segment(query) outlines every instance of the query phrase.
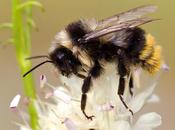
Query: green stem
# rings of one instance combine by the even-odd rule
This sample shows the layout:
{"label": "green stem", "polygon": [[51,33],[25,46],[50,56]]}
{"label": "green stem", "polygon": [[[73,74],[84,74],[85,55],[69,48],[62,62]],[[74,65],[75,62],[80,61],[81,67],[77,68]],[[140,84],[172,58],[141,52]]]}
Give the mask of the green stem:
{"label": "green stem", "polygon": [[[22,10],[17,10],[17,7],[21,4],[21,0],[12,0],[12,14],[13,32],[13,36],[16,49],[16,53],[18,62],[20,67],[21,73],[21,75],[28,71],[31,67],[31,62],[29,61],[25,61],[25,58],[30,56],[31,52],[31,47],[30,49],[31,40],[30,42],[31,37],[30,36],[31,28],[24,22],[22,14],[23,14]],[[34,103],[34,99],[36,99],[36,96],[34,86],[33,78],[31,74],[30,74],[23,78],[24,90],[25,95],[30,99],[30,101],[28,109],[30,116],[30,123],[33,130],[36,130],[38,127],[38,121],[37,123],[38,118]],[[31,7],[29,7],[28,12],[26,16],[26,18],[28,17],[32,17],[31,12]]]}

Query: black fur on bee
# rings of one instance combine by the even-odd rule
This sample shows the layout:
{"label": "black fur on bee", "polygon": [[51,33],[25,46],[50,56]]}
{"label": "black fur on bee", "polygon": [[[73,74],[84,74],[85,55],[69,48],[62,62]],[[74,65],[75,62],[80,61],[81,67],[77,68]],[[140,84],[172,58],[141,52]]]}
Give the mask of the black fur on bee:
{"label": "black fur on bee", "polygon": [[70,37],[73,42],[71,42],[75,45],[78,45],[79,44],[78,39],[79,41],[79,38],[83,37],[86,33],[87,35],[87,32],[81,22],[82,21],[77,21],[79,22],[75,22],[70,24],[66,27],[66,30]]}
{"label": "black fur on bee", "polygon": [[[104,69],[105,63],[116,63],[116,70],[119,76],[118,94],[120,99],[125,107],[133,114],[132,110],[128,107],[123,98],[123,95],[125,91],[126,80],[129,80],[129,91],[132,96],[133,94],[132,90],[134,86],[134,80],[132,72],[132,66],[141,67],[151,73],[154,73],[160,69],[161,63],[160,50],[160,46],[156,45],[154,39],[151,35],[146,34],[144,30],[137,26],[150,22],[154,21],[154,19],[145,18],[141,16],[147,13],[153,12],[155,10],[155,6],[142,6],[139,7],[103,20],[99,22],[93,23],[88,21],[82,20],[69,24],[65,29],[58,37],[59,37],[55,43],[57,46],[50,52],[48,56],[40,56],[28,58],[28,59],[45,57],[49,59],[41,63],[30,70],[24,74],[24,77],[29,73],[41,65],[48,62],[54,64],[55,67],[60,71],[62,75],[69,77],[73,74],[83,79],[81,101],[81,109],[83,113],[87,118],[92,120],[93,116],[88,116],[85,111],[87,98],[87,94],[91,88],[92,84],[92,80],[98,78],[102,73]],[[85,59],[80,58],[83,53],[89,58]],[[131,13],[134,14],[132,18],[127,15]],[[84,70],[84,65],[88,66],[88,70]],[[91,61],[93,63],[86,65],[87,61]],[[86,75],[80,73],[83,71],[86,72]],[[124,22],[117,22],[120,20]]]}
{"label": "black fur on bee", "polygon": [[56,49],[51,53],[50,54],[49,56],[50,58],[53,62],[53,63],[56,67],[56,69],[57,67],[59,71],[60,70],[62,74],[68,77],[69,75],[73,73],[74,74],[76,74],[78,71],[78,69],[81,65],[80,61],[73,55],[72,51],[71,51],[63,46],[60,46],[60,47]]}
{"label": "black fur on bee", "polygon": [[[79,43],[78,40],[82,38],[87,33],[80,20],[71,24],[66,28],[67,32],[71,38],[73,45],[77,46],[86,51],[86,52],[94,62],[94,65],[90,69],[86,77],[82,86],[81,108],[84,114],[88,119],[92,119],[93,116],[87,116],[85,112],[84,112],[86,104],[87,96],[86,94],[90,89],[92,85],[92,80],[99,77],[102,73],[103,69],[102,65],[100,65],[99,61],[103,60],[107,62],[115,62],[117,66],[118,70],[118,74],[120,75],[118,94],[121,96],[124,94],[125,86],[125,77],[129,77],[130,69],[131,68],[127,68],[128,64],[135,63],[135,64],[139,62],[139,58],[138,56],[140,52],[143,48],[145,43],[144,34],[145,34],[143,30],[139,28],[128,29],[124,31],[129,34],[127,36],[124,41],[127,42],[128,46],[127,50],[117,46],[115,46],[112,42],[104,43],[106,42],[101,43],[100,39],[93,39],[87,42],[83,43]],[[78,69],[74,69],[78,67],[76,67],[71,65],[70,63],[74,63],[73,65],[81,66],[80,61],[74,57],[72,53],[67,50],[68,51],[62,51],[61,52],[62,48],[57,48],[56,52],[53,52],[50,56],[53,61],[55,61],[56,60],[52,58],[53,56],[52,55],[56,53],[58,58],[59,57],[63,55],[68,56],[67,58],[63,58],[58,62],[63,62],[66,64],[62,66],[58,65],[59,68],[64,74],[67,69],[67,75],[69,75],[73,73],[78,73]],[[73,61],[69,63],[66,62],[69,60]],[[124,102],[122,96],[121,98],[122,102]],[[57,62],[53,64],[61,64]],[[125,103],[125,105],[128,110],[128,107]],[[66,59],[69,57],[71,59]],[[120,53],[117,52],[120,51]]]}
{"label": "black fur on bee", "polygon": [[128,48],[126,50],[126,54],[127,54],[129,58],[133,60],[132,62],[134,63],[138,63],[140,61],[139,56],[145,45],[145,31],[143,29],[139,28],[135,27],[137,28],[129,29],[128,28],[126,33],[130,33],[131,34],[127,37],[125,42],[128,43]]}

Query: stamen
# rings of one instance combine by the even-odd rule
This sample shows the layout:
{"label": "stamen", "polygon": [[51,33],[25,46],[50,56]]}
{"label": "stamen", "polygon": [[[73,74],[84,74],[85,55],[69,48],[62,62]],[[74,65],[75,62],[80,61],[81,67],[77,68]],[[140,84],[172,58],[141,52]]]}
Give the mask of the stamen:
{"label": "stamen", "polygon": [[97,106],[97,110],[100,111],[109,111],[114,109],[114,107],[111,103],[107,103],[102,105]]}
{"label": "stamen", "polygon": [[45,75],[40,75],[40,88],[43,88],[47,81],[47,79]]}
{"label": "stamen", "polygon": [[51,88],[54,89],[55,89],[55,87],[47,82],[47,77],[44,75],[40,75],[40,88],[41,88],[45,87],[43,86],[46,85]]}

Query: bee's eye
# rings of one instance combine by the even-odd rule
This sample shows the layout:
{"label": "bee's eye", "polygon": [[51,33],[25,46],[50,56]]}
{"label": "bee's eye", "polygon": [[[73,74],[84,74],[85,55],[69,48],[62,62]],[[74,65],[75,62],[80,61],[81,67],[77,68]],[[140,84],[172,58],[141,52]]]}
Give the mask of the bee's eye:
{"label": "bee's eye", "polygon": [[72,61],[70,60],[67,62],[70,64],[72,64]]}
{"label": "bee's eye", "polygon": [[62,54],[58,54],[58,59],[61,59],[65,56],[64,53],[60,53]]}

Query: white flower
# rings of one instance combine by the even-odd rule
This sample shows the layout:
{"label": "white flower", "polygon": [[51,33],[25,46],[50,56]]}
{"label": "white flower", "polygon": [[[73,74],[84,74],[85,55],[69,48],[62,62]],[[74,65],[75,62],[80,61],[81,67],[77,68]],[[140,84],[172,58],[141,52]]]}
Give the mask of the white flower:
{"label": "white flower", "polygon": [[12,100],[9,107],[12,109],[13,109],[17,108],[20,101],[21,96],[18,94],[12,99]]}
{"label": "white flower", "polygon": [[[161,119],[160,115],[155,112],[152,112],[144,114],[139,117],[135,123],[132,118],[135,118],[124,106],[121,102],[117,94],[117,89],[119,77],[116,75],[115,68],[116,68],[112,63],[106,66],[105,71],[101,77],[93,81],[93,85],[91,89],[88,93],[88,99],[86,107],[86,113],[89,115],[93,115],[95,116],[92,121],[85,118],[81,111],[80,105],[82,80],[74,76],[68,78],[60,76],[63,85],[60,84],[58,87],[54,87],[47,82],[46,76],[41,76],[40,81],[41,86],[43,90],[45,85],[49,87],[53,90],[46,93],[46,98],[52,98],[55,103],[51,103],[42,101],[38,98],[36,101],[36,105],[39,117],[39,125],[42,130],[91,130],[89,129],[99,130],[151,130],[161,124]],[[159,98],[153,94],[154,89],[156,85],[155,83],[142,92],[135,95],[132,98],[128,92],[127,86],[124,96],[125,102],[134,113],[135,114],[142,109],[145,104],[149,102],[154,102],[159,101]],[[28,130],[31,129],[27,126],[21,125],[21,130]]]}

